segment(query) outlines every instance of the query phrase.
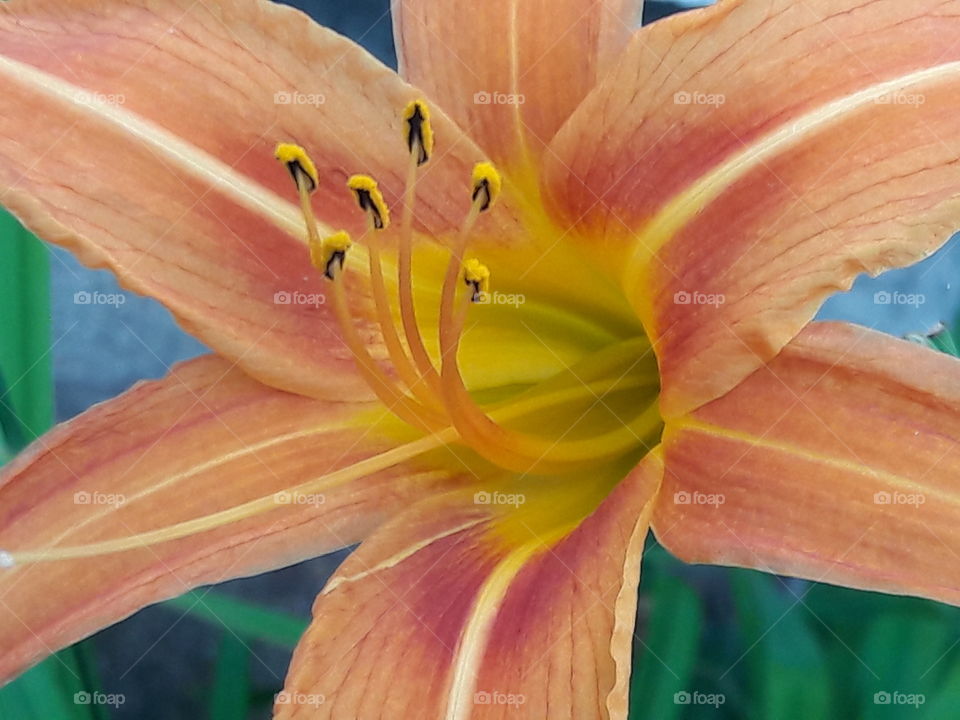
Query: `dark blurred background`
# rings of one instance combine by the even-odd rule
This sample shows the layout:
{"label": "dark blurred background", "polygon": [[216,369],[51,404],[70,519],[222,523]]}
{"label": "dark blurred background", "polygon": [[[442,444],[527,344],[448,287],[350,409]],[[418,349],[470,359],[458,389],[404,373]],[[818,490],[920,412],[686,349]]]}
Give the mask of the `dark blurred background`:
{"label": "dark blurred background", "polygon": [[[127,302],[119,307],[74,304],[74,294],[80,291],[121,292],[108,273],[84,269],[66,252],[52,249],[53,334],[60,339],[54,351],[57,420],[65,420],[93,404],[119,394],[140,379],[161,377],[173,363],[204,352],[203,346],[179,330],[167,312],[158,303],[126,293]],[[180,605],[149,608],[115,627],[101,632],[92,641],[97,672],[105,692],[124,693],[125,703],[111,715],[118,720],[174,720],[203,717],[225,632],[216,622],[204,621]],[[914,268],[858,282],[855,291],[832,298],[823,311],[823,317],[846,319],[897,334],[924,331],[957,315],[960,295],[953,281],[960,263],[960,251],[953,241],[946,249]],[[217,590],[306,619],[315,596],[334,567],[343,559],[340,554],[256,578],[228,583]],[[356,40],[387,64],[395,66],[388,0],[360,0],[349,2],[293,2],[320,22]],[[271,696],[281,687],[290,651],[270,642],[248,641],[251,692],[261,700],[250,717],[268,718]],[[728,571],[691,568],[681,571],[708,601],[707,625],[719,643],[734,611],[724,591]],[[878,306],[872,301],[875,291],[894,290],[923,294],[927,300],[922,306]],[[649,1],[644,21],[677,11],[683,4]],[[717,676],[721,672],[704,666],[698,673]],[[707,676],[700,681],[707,686],[724,683]],[[847,663],[857,665],[857,658],[848,654]],[[899,708],[899,712],[910,713],[912,708]]]}

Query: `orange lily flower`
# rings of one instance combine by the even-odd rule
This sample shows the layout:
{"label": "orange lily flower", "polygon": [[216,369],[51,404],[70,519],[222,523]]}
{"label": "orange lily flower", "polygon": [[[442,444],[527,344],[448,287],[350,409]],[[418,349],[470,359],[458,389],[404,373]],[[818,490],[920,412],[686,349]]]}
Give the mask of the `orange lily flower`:
{"label": "orange lily flower", "polygon": [[844,323],[810,323],[822,300],[858,275],[910,264],[937,249],[960,222],[960,42],[960,0],[729,0],[634,31],[640,0],[466,3],[462,0],[401,0],[393,6],[401,76],[295,10],[255,0],[15,0],[0,5],[0,199],[34,232],[167,305],[183,326],[215,350],[53,429],[3,470],[0,492],[0,676],[11,677],[47,654],[145,606],[195,586],[276,568],[362,541],[317,598],[313,621],[295,654],[276,717],[625,718],[641,552],[648,530],[683,560],[745,566],[851,586],[960,602],[960,361]]}

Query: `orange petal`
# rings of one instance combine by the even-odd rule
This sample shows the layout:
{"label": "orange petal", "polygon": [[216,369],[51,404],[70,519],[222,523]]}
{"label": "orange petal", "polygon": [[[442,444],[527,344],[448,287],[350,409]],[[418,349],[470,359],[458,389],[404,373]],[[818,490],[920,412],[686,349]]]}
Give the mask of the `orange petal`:
{"label": "orange petal", "polygon": [[[43,436],[0,474],[0,548],[17,562],[0,573],[0,678],[7,678],[52,652],[153,602],[180,594],[194,586],[267,571],[355,543],[404,504],[448,481],[440,471],[395,467],[354,477],[342,469],[392,446],[376,428],[376,412],[357,422],[358,412],[371,413],[368,404],[325,404],[263,386],[213,355],[177,366],[166,379],[141,384],[119,398],[99,406]],[[129,549],[109,553],[92,546],[166,528],[168,537],[176,524],[211,516],[238,507],[232,522],[206,523],[211,529],[164,541],[143,537]],[[66,547],[85,557],[62,559]]]}
{"label": "orange petal", "polygon": [[[293,182],[273,156],[276,143],[292,141],[307,147],[321,176],[315,214],[328,226],[362,232],[364,218],[344,184],[352,172],[375,175],[389,203],[401,197],[408,155],[400,130],[403,105],[419,94],[359,47],[290,8],[254,0],[226,0],[213,5],[182,0],[161,1],[14,0],[0,4],[0,200],[41,236],[71,249],[88,265],[112,269],[127,288],[162,300],[188,330],[265,383],[314,396],[354,400],[368,391],[352,371],[352,359],[338,338],[321,279],[310,265]],[[471,168],[483,154],[438,112],[433,115],[439,150],[420,184],[416,218],[424,233],[453,233],[468,210]],[[492,234],[516,235],[507,202],[483,219]]]}
{"label": "orange petal", "polygon": [[640,30],[614,73],[588,98],[552,144],[545,181],[552,204],[584,234],[600,236],[623,274],[626,289],[657,345],[662,368],[665,416],[680,415],[722,394],[775,354],[810,320],[829,293],[849,287],[857,274],[907,265],[933,252],[960,225],[958,124],[955,99],[960,87],[960,1],[932,0],[898,3],[881,0],[742,0],[671,18]]}
{"label": "orange petal", "polygon": [[[626,718],[631,643],[642,550],[651,506],[662,468],[653,458],[625,480],[573,531],[562,529],[565,501],[556,490],[530,495],[517,511],[503,506],[473,503],[470,494],[453,493],[418,504],[371,537],[344,564],[314,604],[314,621],[295,653],[286,687],[275,708],[277,718],[402,717],[435,718]],[[546,531],[532,520],[535,503],[558,524]],[[515,528],[508,536],[502,530],[504,523]],[[582,517],[584,505],[575,508]]]}
{"label": "orange petal", "polygon": [[479,5],[463,0],[398,0],[393,3],[395,35],[402,75],[438,102],[498,163],[514,167],[526,154],[537,159],[557,130],[623,49],[641,18],[643,0],[495,0]]}
{"label": "orange petal", "polygon": [[787,346],[778,357],[725,396],[669,424],[662,440],[666,472],[653,523],[659,541],[684,560],[751,567],[835,584],[960,602],[960,360],[852,325],[814,323]]}

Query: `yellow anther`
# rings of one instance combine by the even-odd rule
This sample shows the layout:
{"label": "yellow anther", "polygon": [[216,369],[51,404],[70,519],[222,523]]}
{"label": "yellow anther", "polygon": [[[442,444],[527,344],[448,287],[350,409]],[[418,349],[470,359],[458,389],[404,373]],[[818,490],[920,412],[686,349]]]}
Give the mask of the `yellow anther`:
{"label": "yellow anther", "polygon": [[470,258],[463,263],[463,273],[464,283],[472,289],[471,301],[476,303],[481,301],[484,296],[488,293],[489,289],[490,272],[488,268],[475,258]]}
{"label": "yellow anther", "polygon": [[343,268],[347,251],[352,244],[351,236],[345,231],[339,231],[319,242],[311,241],[310,246],[310,258],[314,267],[324,273],[327,278],[333,280]]}
{"label": "yellow anther", "polygon": [[348,180],[348,186],[355,194],[360,208],[369,213],[374,229],[384,229],[389,225],[390,219],[389,210],[375,180],[367,175],[353,175]]}
{"label": "yellow anther", "polygon": [[316,167],[304,149],[298,145],[287,143],[279,143],[275,151],[275,157],[288,168],[298,188],[305,182],[307,192],[313,192],[316,188],[319,181]]}
{"label": "yellow anther", "polygon": [[403,114],[404,126],[403,130],[406,143],[411,154],[416,153],[418,166],[428,161],[433,151],[434,139],[430,117],[430,111],[426,103],[420,100],[413,100],[405,108]]}
{"label": "yellow anther", "polygon": [[475,165],[472,176],[473,189],[472,194],[472,201],[480,203],[479,211],[487,211],[494,203],[502,190],[502,182],[500,174],[490,162],[480,162]]}

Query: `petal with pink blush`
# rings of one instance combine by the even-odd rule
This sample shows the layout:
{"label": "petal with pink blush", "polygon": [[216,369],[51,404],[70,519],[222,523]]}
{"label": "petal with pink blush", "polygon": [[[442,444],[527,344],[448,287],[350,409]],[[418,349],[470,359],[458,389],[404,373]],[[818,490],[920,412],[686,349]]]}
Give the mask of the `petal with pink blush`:
{"label": "petal with pink blush", "polygon": [[803,331],[774,359],[725,396],[667,425],[662,445],[665,468],[663,487],[652,522],[659,541],[685,561],[743,566],[845,586],[926,597],[956,605],[960,599],[960,360],[907,342],[849,325],[818,322]]}

